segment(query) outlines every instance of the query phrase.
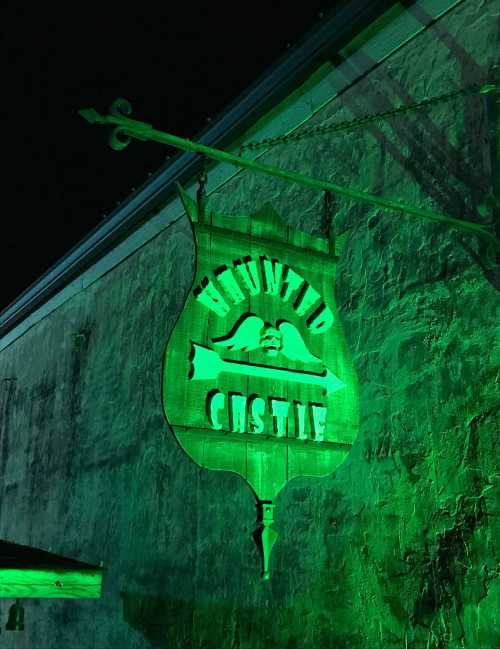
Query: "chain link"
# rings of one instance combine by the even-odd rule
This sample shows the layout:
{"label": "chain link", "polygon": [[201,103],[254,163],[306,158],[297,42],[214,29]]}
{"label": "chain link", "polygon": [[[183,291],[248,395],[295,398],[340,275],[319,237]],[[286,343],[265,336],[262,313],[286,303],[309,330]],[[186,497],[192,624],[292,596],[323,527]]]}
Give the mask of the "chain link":
{"label": "chain link", "polygon": [[311,137],[350,130],[375,122],[382,120],[411,111],[423,108],[443,102],[448,101],[461,95],[467,95],[492,92],[498,92],[498,87],[493,84],[474,84],[464,88],[410,104],[404,105],[394,109],[360,117],[352,120],[346,120],[335,124],[312,127],[306,127],[301,131],[247,143],[240,146],[239,151],[249,149],[254,150],[259,148],[270,147],[297,141]]}

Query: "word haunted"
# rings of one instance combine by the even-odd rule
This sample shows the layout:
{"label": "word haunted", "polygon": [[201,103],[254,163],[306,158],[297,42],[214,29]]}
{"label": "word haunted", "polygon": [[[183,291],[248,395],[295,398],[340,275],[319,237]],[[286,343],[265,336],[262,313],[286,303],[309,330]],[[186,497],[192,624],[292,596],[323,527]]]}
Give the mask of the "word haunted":
{"label": "word haunted", "polygon": [[244,302],[248,297],[263,294],[279,298],[286,303],[291,303],[296,314],[300,317],[306,317],[306,324],[311,334],[322,334],[332,326],[334,319],[331,309],[327,306],[320,293],[290,266],[277,260],[261,256],[257,259],[248,256],[232,261],[232,267],[224,265],[214,270],[212,278],[206,276],[193,291],[197,301],[221,317],[225,317],[234,305]]}
{"label": "word haunted", "polygon": [[206,410],[209,423],[214,430],[229,430],[234,433],[249,433],[269,435],[274,435],[279,438],[292,437],[302,440],[312,439],[318,442],[323,441],[327,418],[327,409],[323,404],[310,402],[306,405],[298,401],[290,402],[281,398],[269,397],[267,401],[255,393],[249,397],[239,393],[231,393],[227,395],[215,389],[208,393],[206,400]]}

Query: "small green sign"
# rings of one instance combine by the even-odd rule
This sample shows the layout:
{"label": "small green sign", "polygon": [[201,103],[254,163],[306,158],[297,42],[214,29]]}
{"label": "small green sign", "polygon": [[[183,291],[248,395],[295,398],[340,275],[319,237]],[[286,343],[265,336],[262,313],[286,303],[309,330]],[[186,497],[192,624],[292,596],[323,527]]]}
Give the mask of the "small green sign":
{"label": "small green sign", "polygon": [[269,556],[277,535],[272,526],[275,497],[288,481],[298,476],[322,477],[331,474],[348,453],[358,431],[358,395],[357,380],[342,332],[333,294],[337,258],[326,239],[317,239],[291,229],[275,217],[263,215],[240,219],[211,215],[205,223],[198,222],[195,206],[182,191],[181,196],[191,219],[197,252],[195,280],[166,347],[163,380],[163,404],[166,418],[181,447],[196,463],[208,469],[234,471],[247,482],[255,494],[261,517],[260,537],[263,560],[263,579],[269,578]]}

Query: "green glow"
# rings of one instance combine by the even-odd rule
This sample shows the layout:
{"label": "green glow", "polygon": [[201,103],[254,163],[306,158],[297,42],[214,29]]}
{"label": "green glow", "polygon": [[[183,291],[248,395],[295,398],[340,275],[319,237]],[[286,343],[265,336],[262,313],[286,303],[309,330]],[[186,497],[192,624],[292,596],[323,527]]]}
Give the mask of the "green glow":
{"label": "green glow", "polygon": [[312,286],[306,284],[300,294],[295,305],[295,309],[298,315],[301,316],[305,315],[319,300],[321,296]]}
{"label": "green glow", "polygon": [[287,265],[285,272],[282,290],[282,298],[284,302],[287,302],[293,293],[299,289],[303,284],[305,280],[291,268]]}
{"label": "green glow", "polygon": [[[197,270],[193,286],[166,348],[164,372],[163,397],[165,414],[180,445],[193,460],[207,469],[234,471],[245,479],[254,492],[263,516],[260,532],[264,579],[269,577],[269,554],[277,536],[271,526],[276,496],[289,480],[299,476],[326,476],[334,470],[348,453],[357,432],[358,422],[358,397],[356,376],[344,341],[331,289],[335,276],[336,255],[318,251],[316,241],[305,239],[304,249],[287,241],[269,240],[265,236],[272,226],[268,220],[252,219],[252,236],[233,233],[230,220],[226,230],[224,217],[211,216],[212,224],[200,223],[195,204],[188,204],[197,241]],[[283,231],[276,221],[276,234]]]}
{"label": "green glow", "polygon": [[58,571],[41,568],[5,568],[0,570],[0,597],[39,598],[97,598],[101,597],[102,572],[98,570],[94,571]]}
{"label": "green glow", "polygon": [[323,304],[307,319],[307,326],[312,334],[316,334],[321,333],[331,327],[334,321],[334,317],[333,314],[327,305]]}
{"label": "green glow", "polygon": [[299,402],[295,402],[295,423],[296,437],[301,440],[306,439],[305,430],[305,415],[306,409],[304,405]]}
{"label": "green glow", "polygon": [[274,529],[271,526],[274,521],[274,505],[271,503],[264,503],[262,507],[262,518],[261,541],[263,552],[263,565],[262,576],[263,580],[268,580],[270,577],[269,562],[272,549],[277,539],[278,535]]}
{"label": "green glow", "polygon": [[312,404],[311,409],[313,421],[313,433],[315,441],[323,441],[326,424],[327,415],[327,411],[325,407],[316,404]]}
{"label": "green glow", "polygon": [[215,390],[207,396],[207,410],[209,414],[209,418],[210,426],[215,430],[222,430],[222,425],[219,420],[219,412],[224,409],[225,405],[225,395],[217,390]]}
{"label": "green glow", "polygon": [[220,292],[210,280],[203,288],[200,288],[197,297],[198,301],[213,311],[219,316],[224,316],[229,312],[230,308]]}
{"label": "green glow", "polygon": [[287,428],[288,414],[290,405],[289,402],[280,399],[276,399],[270,398],[271,408],[271,412],[275,421],[275,429],[277,437],[285,437],[288,431]]}
{"label": "green glow", "polygon": [[243,292],[239,286],[235,278],[231,269],[226,268],[216,276],[224,291],[230,298],[233,304],[238,304],[244,300],[245,296]]}
{"label": "green glow", "polygon": [[249,399],[250,413],[249,427],[251,431],[255,434],[260,434],[264,432],[264,422],[263,417],[265,413],[266,401],[262,398],[255,395]]}
{"label": "green glow", "polygon": [[255,364],[229,360],[221,359],[215,351],[193,343],[193,353],[191,375],[191,380],[209,380],[216,379],[221,373],[225,373],[264,378],[279,381],[291,382],[314,386],[320,386],[328,395],[345,387],[344,383],[337,378],[327,367],[320,373],[309,372]]}
{"label": "green glow", "polygon": [[[331,327],[334,321],[333,313],[323,300],[321,294],[290,266],[281,262],[277,259],[269,259],[265,256],[261,256],[258,262],[250,257],[233,260],[232,265],[242,282],[240,286],[230,267],[226,264],[212,273],[212,277],[205,275],[194,291],[196,298],[206,307],[221,317],[225,317],[230,311],[230,305],[242,303],[245,298],[260,295],[262,285],[265,294],[275,297],[279,296],[284,303],[288,302],[291,296],[298,291],[292,307],[301,318],[309,314],[306,324],[313,334],[322,333]],[[319,303],[315,312],[310,312]],[[243,292],[247,290],[248,296]]]}
{"label": "green glow", "polygon": [[[297,401],[290,402],[283,398],[276,399],[270,396],[267,406],[266,400],[255,394],[248,398],[244,395],[231,393],[227,395],[216,390],[208,393],[206,400],[208,423],[214,431],[223,431],[244,434],[265,435],[267,442],[273,435],[277,438],[284,437],[288,440],[311,440],[325,444],[324,435],[328,410],[323,404],[315,403],[309,403],[305,405]],[[310,422],[306,431],[306,420]]]}
{"label": "green glow", "polygon": [[306,363],[319,363],[320,359],[312,354],[308,349],[298,329],[288,321],[278,321],[276,327],[264,323],[263,319],[253,314],[245,314],[237,322],[231,331],[224,336],[212,339],[214,344],[228,349],[232,351],[252,351],[260,348],[266,356],[274,356],[284,355],[286,359]]}
{"label": "green glow", "polygon": [[234,265],[242,280],[245,288],[252,297],[259,294],[261,290],[261,284],[258,271],[257,263],[249,258],[245,260],[235,260]]}
{"label": "green glow", "polygon": [[231,394],[229,403],[230,421],[230,427],[232,432],[245,433],[246,411],[246,397],[238,394]]}
{"label": "green glow", "polygon": [[263,258],[262,261],[265,292],[270,295],[277,295],[280,290],[282,280],[283,264],[276,260],[271,260]]}

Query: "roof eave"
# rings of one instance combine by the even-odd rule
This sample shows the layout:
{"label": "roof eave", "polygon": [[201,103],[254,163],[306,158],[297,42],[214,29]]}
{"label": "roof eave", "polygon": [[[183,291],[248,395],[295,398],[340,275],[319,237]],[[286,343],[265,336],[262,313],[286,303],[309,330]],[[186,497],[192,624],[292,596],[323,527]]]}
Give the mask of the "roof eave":
{"label": "roof eave", "polygon": [[[311,75],[318,67],[331,58],[354,37],[395,4],[397,0],[348,0],[309,32],[300,43],[293,47],[194,139],[207,145],[222,148],[234,142],[251,126]],[[0,338],[125,238],[166,202],[175,191],[176,182],[184,183],[199,172],[201,161],[195,153],[180,153],[173,158],[131,195],[100,224],[0,313]]]}

